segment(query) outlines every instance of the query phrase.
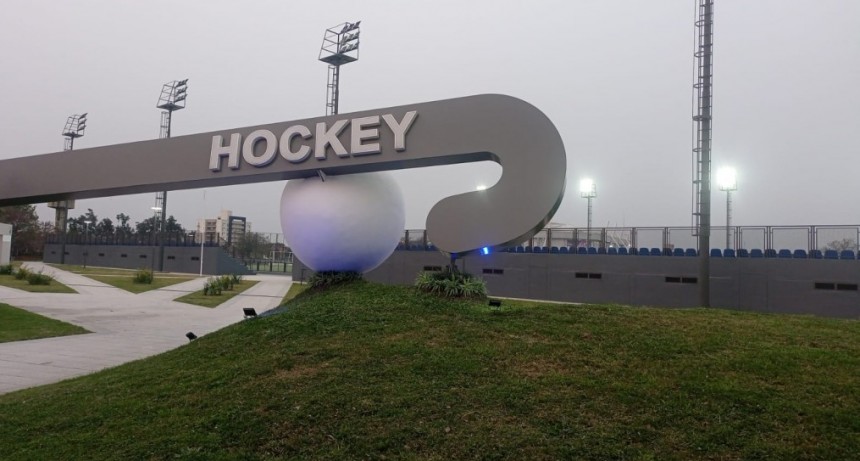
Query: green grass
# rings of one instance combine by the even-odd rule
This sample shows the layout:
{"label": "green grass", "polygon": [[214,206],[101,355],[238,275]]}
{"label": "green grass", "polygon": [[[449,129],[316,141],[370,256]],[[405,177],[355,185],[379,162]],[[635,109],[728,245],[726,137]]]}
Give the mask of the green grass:
{"label": "green grass", "polygon": [[151,284],[134,283],[133,278],[137,270],[113,268],[89,267],[85,268],[81,266],[52,264],[51,266],[77,274],[82,275],[94,280],[99,281],[135,294],[158,289],[192,280],[199,277],[181,274],[163,273],[154,272],[154,278]]}
{"label": "green grass", "polygon": [[284,304],[291,300],[308,289],[310,285],[293,282],[281,302],[281,304]]}
{"label": "green grass", "polygon": [[190,293],[175,300],[176,301],[192,304],[204,307],[216,307],[226,301],[241,293],[255,285],[257,281],[243,280],[234,286],[234,290],[224,290],[221,295],[203,295],[202,290],[196,292]]}
{"label": "green grass", "polygon": [[7,342],[88,333],[88,331],[78,326],[52,319],[14,307],[0,302],[0,343]]}
{"label": "green grass", "polygon": [[605,306],[544,305],[504,301],[501,312],[491,312],[485,303],[443,301],[410,289],[360,282],[322,292],[307,290],[288,303],[281,314],[241,322],[167,353],[62,383],[0,396],[0,441],[4,460],[59,459],[146,460],[358,459],[661,460],[857,460],[860,450],[860,322],[798,316],[757,314],[705,309],[652,309]]}
{"label": "green grass", "polygon": [[[29,292],[38,293],[77,293],[75,290],[55,280],[52,280],[49,285],[30,285],[26,279],[19,280],[15,279],[13,275],[0,275],[0,285]],[[51,270],[46,270],[42,272],[46,275],[51,275]]]}

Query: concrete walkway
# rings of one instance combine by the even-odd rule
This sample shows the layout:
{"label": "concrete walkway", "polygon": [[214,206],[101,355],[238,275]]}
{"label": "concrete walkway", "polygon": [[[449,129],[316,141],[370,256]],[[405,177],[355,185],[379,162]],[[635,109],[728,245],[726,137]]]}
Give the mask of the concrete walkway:
{"label": "concrete walkway", "polygon": [[256,285],[214,309],[175,302],[175,298],[202,289],[206,277],[136,295],[100,282],[38,263],[26,263],[31,269],[40,270],[76,290],[79,294],[54,294],[32,293],[0,286],[0,302],[83,327],[93,333],[89,334],[4,343],[0,343],[0,394],[30,387],[52,383],[164,352],[187,343],[186,333],[190,331],[199,336],[212,332],[243,319],[242,307],[253,307],[258,314],[277,307],[293,282],[290,277],[269,275],[246,276],[245,279],[260,281]]}

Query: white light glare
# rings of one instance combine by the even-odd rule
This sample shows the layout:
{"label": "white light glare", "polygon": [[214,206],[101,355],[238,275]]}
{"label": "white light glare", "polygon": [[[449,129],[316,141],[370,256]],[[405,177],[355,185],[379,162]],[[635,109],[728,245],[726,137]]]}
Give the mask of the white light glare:
{"label": "white light glare", "polygon": [[482,184],[475,187],[477,191],[482,191],[487,189],[487,186]]}
{"label": "white light glare", "polygon": [[585,178],[580,181],[580,186],[579,188],[583,197],[593,196],[592,197],[596,196],[596,188],[595,184],[593,180],[589,178]]}
{"label": "white light glare", "polygon": [[722,167],[717,172],[717,183],[721,191],[722,190],[737,190],[737,179],[736,170],[731,167]]}

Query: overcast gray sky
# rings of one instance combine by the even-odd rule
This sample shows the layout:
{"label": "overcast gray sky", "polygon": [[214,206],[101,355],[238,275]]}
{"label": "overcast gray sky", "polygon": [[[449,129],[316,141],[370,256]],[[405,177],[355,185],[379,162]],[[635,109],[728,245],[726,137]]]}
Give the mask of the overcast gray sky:
{"label": "overcast gray sky", "polygon": [[[161,113],[155,107],[162,83],[189,78],[188,106],[174,115],[174,136],[317,116],[325,113],[326,65],[316,60],[325,28],[347,21],[361,20],[361,59],[342,68],[340,113],[484,93],[503,93],[527,100],[547,114],[562,135],[568,155],[568,190],[554,221],[584,227],[587,203],[578,194],[578,179],[589,175],[597,184],[594,225],[681,226],[690,224],[694,0],[438,1],[62,1],[4,0],[0,17],[0,159],[60,151],[64,143],[60,133],[68,115],[89,112],[87,134],[75,143],[82,148],[157,138]],[[860,26],[860,0],[715,0],[714,168],[730,164],[740,171],[733,214],[735,225],[857,224],[860,219],[855,201],[860,180]],[[278,204],[283,182],[207,189],[174,192],[168,194],[168,212],[189,228],[204,214],[212,218],[222,207],[249,219],[256,231],[279,232]],[[481,163],[394,172],[405,195],[407,228],[423,228],[428,210],[442,197],[496,182],[502,171],[495,163]],[[105,199],[79,200],[72,217],[92,208],[101,219],[125,212],[138,222],[151,214],[154,193]],[[714,191],[713,225],[725,223],[724,192]],[[41,220],[53,220],[53,212],[43,205],[38,207]]]}

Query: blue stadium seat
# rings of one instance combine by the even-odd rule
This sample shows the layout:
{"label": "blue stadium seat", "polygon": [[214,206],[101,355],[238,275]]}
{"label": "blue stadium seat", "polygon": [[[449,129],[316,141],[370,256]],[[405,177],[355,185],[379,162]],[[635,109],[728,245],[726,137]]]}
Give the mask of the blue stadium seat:
{"label": "blue stadium seat", "polygon": [[543,253],[544,251],[544,247],[536,246],[532,248],[532,252],[535,253]]}
{"label": "blue stadium seat", "polygon": [[760,249],[752,249],[749,254],[751,259],[752,258],[764,258],[764,254],[762,250]]}
{"label": "blue stadium seat", "polygon": [[685,256],[691,257],[695,257],[698,256],[698,253],[696,249],[692,248],[688,248],[686,249],[685,250]]}
{"label": "blue stadium seat", "polygon": [[805,259],[807,258],[807,254],[806,250],[802,249],[795,249],[793,253],[793,258],[798,259]]}
{"label": "blue stadium seat", "polygon": [[680,248],[674,248],[672,254],[674,256],[684,256],[684,249]]}
{"label": "blue stadium seat", "polygon": [[792,259],[792,254],[790,250],[786,249],[780,249],[778,252],[778,258],[788,259]]}
{"label": "blue stadium seat", "polygon": [[722,256],[722,251],[718,248],[712,248],[710,251],[710,257],[715,258],[721,258]]}
{"label": "blue stadium seat", "polygon": [[810,250],[809,257],[811,259],[822,259],[823,256],[821,250],[817,249]]}
{"label": "blue stadium seat", "polygon": [[777,257],[777,253],[775,249],[774,249],[769,248],[764,250],[764,257],[767,258],[775,258]]}
{"label": "blue stadium seat", "polygon": [[564,254],[568,254],[569,252],[569,248],[566,246],[564,246],[559,248],[559,253]]}
{"label": "blue stadium seat", "polygon": [[577,251],[577,254],[583,255],[587,254],[587,249],[584,247],[578,247],[576,253]]}
{"label": "blue stadium seat", "polygon": [[663,254],[663,252],[661,248],[651,248],[650,251],[650,255],[653,256],[662,256]]}
{"label": "blue stadium seat", "polygon": [[[618,248],[613,247],[609,247],[607,251],[607,254],[610,255],[619,255]],[[626,249],[625,250],[626,252]]]}
{"label": "blue stadium seat", "polygon": [[533,250],[531,246],[525,246],[525,252],[528,253],[532,253],[532,249]]}
{"label": "blue stadium seat", "polygon": [[627,248],[625,247],[619,247],[617,250],[618,255],[628,255],[629,253]]}
{"label": "blue stadium seat", "polygon": [[835,250],[831,250],[829,249],[824,251],[824,259],[838,259],[838,252]]}
{"label": "blue stadium seat", "polygon": [[597,250],[597,254],[603,254],[603,255],[607,254],[607,249],[604,247],[599,247]]}
{"label": "blue stadium seat", "polygon": [[723,250],[723,257],[726,258],[735,258],[736,256],[735,250],[730,248],[726,248],[728,249]]}
{"label": "blue stadium seat", "polygon": [[648,248],[642,247],[641,249],[640,247],[637,253],[638,255],[642,255],[646,256],[650,255],[650,252]]}
{"label": "blue stadium seat", "polygon": [[550,248],[550,253],[554,253],[556,254],[560,252],[559,247],[554,246]]}
{"label": "blue stadium seat", "polygon": [[747,249],[743,248],[737,250],[737,257],[741,258],[745,258],[749,257],[749,252]]}
{"label": "blue stadium seat", "polygon": [[594,247],[588,247],[587,249],[587,253],[590,255],[596,255],[597,253],[597,249]]}
{"label": "blue stadium seat", "polygon": [[855,254],[853,250],[847,249],[846,250],[842,250],[840,253],[840,259],[851,259],[851,260],[855,259]]}
{"label": "blue stadium seat", "polygon": [[516,253],[523,253],[525,252],[525,248],[522,246],[517,246],[515,250]]}

